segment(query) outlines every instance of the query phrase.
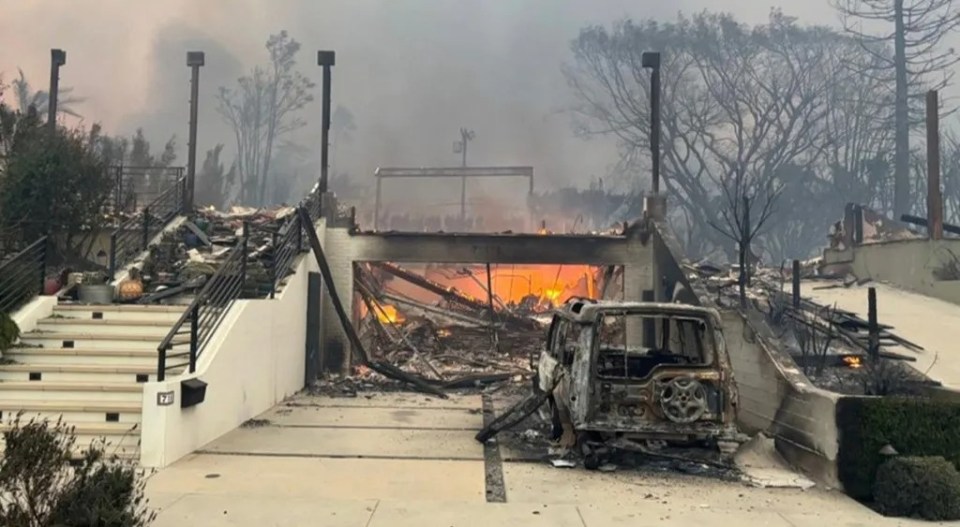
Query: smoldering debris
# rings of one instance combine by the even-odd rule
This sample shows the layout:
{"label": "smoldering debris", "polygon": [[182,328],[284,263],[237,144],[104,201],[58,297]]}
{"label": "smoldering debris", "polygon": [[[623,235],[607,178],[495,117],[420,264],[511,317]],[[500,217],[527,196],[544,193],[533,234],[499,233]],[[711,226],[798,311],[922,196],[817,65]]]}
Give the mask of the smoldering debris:
{"label": "smoldering debris", "polygon": [[[869,321],[852,312],[829,305],[823,305],[799,296],[794,304],[794,270],[792,266],[766,267],[756,264],[751,267],[745,294],[749,311],[758,315],[755,321],[769,330],[768,340],[784,352],[814,385],[834,392],[859,395],[891,390],[904,394],[915,393],[921,385],[929,385],[932,381],[904,363],[917,361],[916,353],[922,352],[923,348],[897,334],[894,327],[879,321],[872,337]],[[701,264],[683,264],[687,280],[702,300],[722,308],[739,309],[739,268],[735,265]],[[833,266],[825,265],[820,257],[799,263],[796,284],[816,282],[814,289],[848,288],[867,284],[868,280],[861,280],[847,272],[839,273]],[[868,222],[873,216],[865,215],[864,223],[871,225],[871,240],[903,239],[905,230],[885,225],[879,220]],[[876,338],[876,360],[871,360],[871,338]],[[844,232],[834,233],[839,243],[844,237]],[[890,347],[897,347],[907,353],[891,351]]]}
{"label": "smoldering debris", "polygon": [[[294,208],[281,206],[268,209],[257,209],[246,207],[233,207],[227,211],[219,211],[212,208],[200,209],[190,216],[176,229],[165,234],[159,242],[149,247],[147,258],[143,261],[140,273],[144,288],[139,303],[189,303],[193,294],[212,276],[229,257],[232,251],[242,245],[246,234],[245,280],[242,295],[247,298],[261,298],[269,294],[274,285],[275,246],[278,236],[293,217]],[[277,281],[281,281],[292,273],[292,269],[278,269]]]}

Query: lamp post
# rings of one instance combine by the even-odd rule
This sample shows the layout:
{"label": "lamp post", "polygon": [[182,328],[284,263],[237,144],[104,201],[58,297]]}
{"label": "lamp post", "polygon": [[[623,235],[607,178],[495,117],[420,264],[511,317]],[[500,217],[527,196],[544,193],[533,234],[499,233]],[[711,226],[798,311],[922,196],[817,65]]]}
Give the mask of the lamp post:
{"label": "lamp post", "polygon": [[329,167],[328,150],[329,145],[328,140],[330,125],[331,83],[331,69],[335,64],[335,51],[318,51],[318,65],[323,68],[322,91],[322,95],[321,166],[321,173],[318,191],[321,195],[328,191],[328,171]]}
{"label": "lamp post", "polygon": [[66,52],[60,49],[51,49],[51,67],[48,106],[48,119],[47,124],[51,132],[56,131],[56,125],[58,106],[59,80],[59,68],[66,64]]}
{"label": "lamp post", "polygon": [[644,52],[641,57],[642,67],[651,69],[651,91],[650,95],[651,113],[650,121],[651,127],[651,133],[650,142],[652,158],[652,193],[656,195],[659,191],[660,165],[660,135],[661,131],[660,120],[660,97],[661,93],[660,74],[661,57],[659,52]]}
{"label": "lamp post", "polygon": [[191,88],[189,134],[187,181],[182,203],[183,213],[187,214],[193,210],[194,205],[196,167],[196,161],[198,113],[199,69],[205,65],[205,53],[200,51],[187,52],[187,66],[191,68]]}

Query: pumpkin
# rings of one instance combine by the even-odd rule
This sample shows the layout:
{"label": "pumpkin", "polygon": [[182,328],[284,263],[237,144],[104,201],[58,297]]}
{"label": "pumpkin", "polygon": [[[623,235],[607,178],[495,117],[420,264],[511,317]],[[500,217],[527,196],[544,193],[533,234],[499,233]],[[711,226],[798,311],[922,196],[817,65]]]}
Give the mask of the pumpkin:
{"label": "pumpkin", "polygon": [[136,300],[143,296],[144,286],[140,278],[140,274],[138,269],[134,268],[130,270],[129,277],[121,281],[117,288],[117,296],[122,301]]}

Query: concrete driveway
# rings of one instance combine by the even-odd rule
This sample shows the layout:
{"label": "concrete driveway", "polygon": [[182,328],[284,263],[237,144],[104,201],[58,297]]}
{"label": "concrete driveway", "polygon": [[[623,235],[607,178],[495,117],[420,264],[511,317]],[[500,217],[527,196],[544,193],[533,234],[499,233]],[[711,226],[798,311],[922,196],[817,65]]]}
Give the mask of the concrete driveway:
{"label": "concrete driveway", "polygon": [[[481,398],[474,395],[441,400],[416,394],[362,394],[356,398],[298,397],[269,411],[247,427],[240,428],[150,478],[147,493],[152,505],[160,511],[156,526],[268,526],[431,527],[508,525],[541,526],[625,526],[662,525],[709,527],[752,525],[795,527],[907,525],[913,522],[885,519],[839,493],[821,489],[760,489],[741,484],[669,473],[651,474],[629,471],[602,473],[556,468],[540,462],[500,461],[496,447],[487,452],[472,437],[483,421]],[[488,502],[488,478],[502,474],[502,502]],[[488,465],[497,464],[502,471],[486,471]]]}

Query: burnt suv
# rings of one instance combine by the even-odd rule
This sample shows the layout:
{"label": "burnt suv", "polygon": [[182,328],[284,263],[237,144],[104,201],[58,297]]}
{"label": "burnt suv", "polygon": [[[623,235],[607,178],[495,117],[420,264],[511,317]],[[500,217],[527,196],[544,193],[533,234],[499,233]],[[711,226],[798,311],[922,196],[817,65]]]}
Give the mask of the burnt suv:
{"label": "burnt suv", "polygon": [[576,435],[585,432],[604,439],[649,440],[672,442],[709,441],[735,441],[738,436],[735,423],[738,397],[722,333],[719,315],[715,310],[690,305],[640,302],[598,302],[586,300],[571,300],[555,313],[549,329],[546,352],[541,353],[538,361],[536,382],[541,390],[551,395],[555,424],[558,420],[563,429],[562,443],[572,447]]}

